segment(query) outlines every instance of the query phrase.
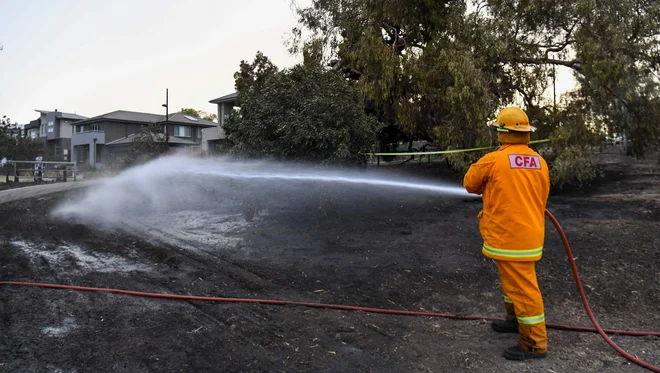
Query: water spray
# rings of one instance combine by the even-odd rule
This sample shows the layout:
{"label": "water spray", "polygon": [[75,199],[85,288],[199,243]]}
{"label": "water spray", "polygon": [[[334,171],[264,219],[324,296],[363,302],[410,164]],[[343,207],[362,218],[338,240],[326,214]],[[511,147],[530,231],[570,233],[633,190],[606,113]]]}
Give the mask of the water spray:
{"label": "water spray", "polygon": [[[376,172],[334,168],[326,168],[262,161],[240,161],[223,158],[200,159],[183,156],[172,156],[161,158],[140,166],[129,169],[88,189],[82,199],[66,202],[55,209],[52,214],[57,217],[82,218],[106,223],[123,222],[128,212],[154,213],[202,202],[211,195],[219,199],[223,196],[247,195],[250,189],[263,193],[275,193],[281,190],[295,190],[296,196],[309,192],[309,186],[314,184],[333,185],[351,185],[354,193],[355,187],[386,188],[424,192],[434,195],[441,194],[448,197],[481,198],[467,192],[461,187],[421,178],[397,175],[380,175]],[[200,188],[207,193],[190,193],[193,188]]]}

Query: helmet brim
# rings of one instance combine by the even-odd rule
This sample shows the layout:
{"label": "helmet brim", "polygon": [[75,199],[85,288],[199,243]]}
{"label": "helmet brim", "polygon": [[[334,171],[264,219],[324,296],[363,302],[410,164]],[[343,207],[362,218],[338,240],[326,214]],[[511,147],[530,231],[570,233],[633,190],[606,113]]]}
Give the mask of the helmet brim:
{"label": "helmet brim", "polygon": [[489,125],[490,128],[499,132],[519,132],[521,133],[534,132],[538,129],[536,127],[529,125],[528,124],[527,129],[521,130],[523,129],[511,129],[498,126],[493,123],[493,124]]}

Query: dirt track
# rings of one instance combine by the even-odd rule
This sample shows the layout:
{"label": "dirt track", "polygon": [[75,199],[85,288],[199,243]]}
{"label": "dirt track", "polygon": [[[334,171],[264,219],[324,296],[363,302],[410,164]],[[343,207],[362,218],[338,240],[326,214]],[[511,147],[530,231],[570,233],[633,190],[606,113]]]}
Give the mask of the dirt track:
{"label": "dirt track", "polygon": [[[361,305],[375,307],[498,316],[503,312],[495,265],[481,255],[476,216],[481,206],[479,201],[370,189],[338,198],[325,215],[318,211],[318,198],[290,198],[274,202],[253,222],[243,222],[238,209],[207,202],[183,211],[168,212],[175,220],[156,217],[128,223],[138,235],[56,220],[47,215],[60,200],[79,198],[80,189],[0,204],[0,279],[34,281],[197,295],[280,299]],[[124,296],[1,286],[0,291],[0,372],[368,372],[644,372],[617,355],[596,335],[550,330],[550,356],[535,362],[509,362],[500,357],[502,350],[515,342],[515,336],[494,334],[486,322],[404,317],[304,308],[156,300]],[[606,181],[590,193],[574,193],[551,197],[549,207],[567,231],[596,316],[604,327],[660,331],[660,246],[659,171],[655,162],[635,162],[611,155]],[[560,242],[548,223],[545,255],[538,268],[548,322],[588,326]],[[660,366],[660,340],[653,338],[614,337],[617,343],[643,359]],[[175,227],[165,222],[179,221]]]}
{"label": "dirt track", "polygon": [[14,185],[9,185],[13,188],[7,188],[4,190],[0,190],[0,204],[19,200],[37,197],[44,195],[70,190],[75,190],[77,189],[91,186],[100,181],[98,180],[89,180],[85,181],[70,182],[56,183],[51,183],[36,185],[31,185],[27,182],[27,186],[19,187],[14,187]]}

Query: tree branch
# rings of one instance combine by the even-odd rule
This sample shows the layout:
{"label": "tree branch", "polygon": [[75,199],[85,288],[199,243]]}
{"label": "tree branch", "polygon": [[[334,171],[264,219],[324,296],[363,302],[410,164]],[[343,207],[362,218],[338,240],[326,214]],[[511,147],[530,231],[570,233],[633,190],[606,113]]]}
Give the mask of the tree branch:
{"label": "tree branch", "polygon": [[517,58],[513,60],[515,62],[524,64],[541,65],[549,64],[568,67],[582,73],[582,66],[580,60],[567,61],[555,59],[547,58]]}
{"label": "tree branch", "polygon": [[531,108],[536,108],[536,106],[533,102],[533,99],[523,90],[520,87],[516,86],[515,89],[518,93],[522,95],[523,99],[530,109]]}
{"label": "tree branch", "polygon": [[550,52],[560,52],[562,51],[570,45],[574,44],[576,40],[571,39],[567,40],[562,44],[547,47],[545,52],[546,54]]}
{"label": "tree branch", "polygon": [[614,90],[608,86],[603,86],[608,92],[623,103],[627,110],[633,113],[635,113],[635,111],[630,105],[628,101],[623,97],[614,92]]}

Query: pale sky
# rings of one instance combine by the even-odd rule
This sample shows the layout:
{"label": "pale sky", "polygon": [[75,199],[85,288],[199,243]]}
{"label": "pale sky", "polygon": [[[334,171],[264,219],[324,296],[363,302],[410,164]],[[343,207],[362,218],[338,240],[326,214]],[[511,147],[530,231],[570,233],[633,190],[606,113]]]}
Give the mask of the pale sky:
{"label": "pale sky", "polygon": [[[164,114],[165,89],[169,88],[170,113],[189,107],[216,113],[216,107],[207,101],[234,92],[234,75],[241,60],[252,60],[259,49],[279,67],[292,66],[298,59],[289,55],[284,42],[297,21],[289,0],[193,0],[183,1],[161,0],[0,0],[0,42],[5,48],[0,54],[0,115],[7,115],[22,125],[38,117],[34,109],[73,112],[90,117],[117,110],[126,110]],[[297,4],[307,4],[304,0],[297,0]]]}
{"label": "pale sky", "polygon": [[[217,108],[208,100],[234,92],[234,75],[241,60],[251,61],[259,49],[281,68],[298,63],[298,58],[289,55],[284,44],[297,21],[289,0],[192,0],[184,1],[162,0],[0,0],[0,42],[5,48],[0,54],[0,115],[7,115],[14,121],[24,124],[38,117],[34,109],[71,112],[90,117],[118,110],[126,110],[164,114],[165,89],[169,88],[170,113],[188,107],[214,113]],[[572,83],[569,73],[560,77],[558,92],[566,91]],[[308,4],[310,0],[295,0],[299,4]]]}

